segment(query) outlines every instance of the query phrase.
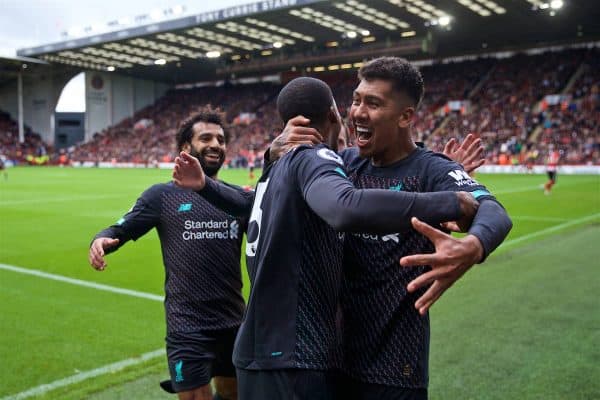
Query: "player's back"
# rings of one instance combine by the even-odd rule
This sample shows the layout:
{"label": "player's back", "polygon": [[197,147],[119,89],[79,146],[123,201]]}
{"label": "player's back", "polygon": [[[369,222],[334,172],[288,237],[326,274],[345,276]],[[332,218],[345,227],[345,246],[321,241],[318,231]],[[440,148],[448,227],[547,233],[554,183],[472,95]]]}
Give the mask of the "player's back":
{"label": "player's back", "polygon": [[314,153],[325,147],[301,147],[287,154],[267,169],[259,181],[249,225],[246,251],[248,268],[252,285],[246,316],[239,333],[234,354],[234,362],[237,367],[247,369],[273,369],[296,368],[323,370],[332,367],[335,362],[338,348],[336,322],[342,267],[341,263],[342,243],[337,233],[310,209],[303,196],[298,177],[307,171],[299,171],[299,161],[304,157],[314,157]]}

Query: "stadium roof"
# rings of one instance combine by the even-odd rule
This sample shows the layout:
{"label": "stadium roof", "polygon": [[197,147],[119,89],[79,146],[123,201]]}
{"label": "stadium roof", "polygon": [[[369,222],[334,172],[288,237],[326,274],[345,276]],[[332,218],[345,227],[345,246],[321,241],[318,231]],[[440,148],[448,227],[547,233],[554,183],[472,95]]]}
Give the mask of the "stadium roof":
{"label": "stadium roof", "polygon": [[84,69],[107,70],[175,84],[214,80],[220,78],[239,77],[307,68],[320,70],[353,68],[365,58],[385,54],[402,55],[413,58],[447,56],[476,52],[501,50],[507,47],[527,47],[565,42],[588,41],[600,38],[600,10],[595,1],[573,0],[349,0],[324,1],[302,0],[266,0],[263,1],[93,36],[18,50],[18,56],[35,57],[51,63]]}
{"label": "stadium roof", "polygon": [[34,73],[38,73],[49,70],[47,62],[37,59],[25,57],[0,57],[0,87],[9,82],[13,82],[20,73],[26,70],[30,73],[34,70]]}

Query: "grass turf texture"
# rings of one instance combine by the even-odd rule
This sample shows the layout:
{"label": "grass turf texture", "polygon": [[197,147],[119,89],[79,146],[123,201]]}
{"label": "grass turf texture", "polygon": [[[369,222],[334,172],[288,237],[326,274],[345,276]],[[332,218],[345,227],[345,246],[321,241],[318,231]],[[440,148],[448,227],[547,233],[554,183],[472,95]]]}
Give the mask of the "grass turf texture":
{"label": "grass turf texture", "polygon": [[[482,266],[477,266],[443,296],[432,312],[432,337],[430,365],[432,399],[496,399],[505,398],[584,399],[600,397],[599,366],[600,317],[597,311],[599,286],[597,262],[600,239],[600,176],[560,176],[552,195],[544,196],[538,186],[547,180],[542,175],[481,175],[479,179],[491,189],[508,209],[515,225],[505,245]],[[170,171],[147,169],[134,170],[37,168],[12,168],[7,181],[0,179],[0,263],[33,269],[99,283],[162,295],[164,275],[157,235],[154,231],[108,257],[108,269],[98,273],[87,265],[87,248],[94,233],[117,220],[134,202],[138,195],[151,184],[169,180]],[[0,269],[1,328],[0,355],[2,362],[0,393],[2,397],[162,348],[165,330],[162,304],[155,301],[95,290]],[[168,376],[164,355],[140,364],[48,392],[41,398],[56,399],[168,398],[158,389],[158,381]],[[247,170],[222,171],[221,179],[238,184],[249,184]],[[535,233],[554,229],[546,235]],[[570,221],[581,221],[568,227]]]}

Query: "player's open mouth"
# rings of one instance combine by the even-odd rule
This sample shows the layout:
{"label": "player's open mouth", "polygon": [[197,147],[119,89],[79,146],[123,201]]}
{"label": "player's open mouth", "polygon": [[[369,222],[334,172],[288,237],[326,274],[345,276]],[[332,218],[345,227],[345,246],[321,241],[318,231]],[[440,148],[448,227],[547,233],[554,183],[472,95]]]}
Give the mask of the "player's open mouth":
{"label": "player's open mouth", "polygon": [[205,153],[204,158],[208,161],[215,162],[219,162],[221,158],[221,154],[217,153]]}
{"label": "player's open mouth", "polygon": [[358,146],[363,146],[367,145],[372,136],[372,132],[369,128],[357,125],[355,128],[357,136],[357,142]]}

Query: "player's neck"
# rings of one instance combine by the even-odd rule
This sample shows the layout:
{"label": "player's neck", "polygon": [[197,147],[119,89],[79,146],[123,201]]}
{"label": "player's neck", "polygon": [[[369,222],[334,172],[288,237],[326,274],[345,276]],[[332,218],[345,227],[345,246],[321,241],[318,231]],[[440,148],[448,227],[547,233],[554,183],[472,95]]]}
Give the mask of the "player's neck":
{"label": "player's neck", "polygon": [[371,157],[371,164],[377,167],[384,167],[395,163],[409,156],[417,147],[410,136],[411,135],[402,135],[400,138],[387,146],[385,152]]}

